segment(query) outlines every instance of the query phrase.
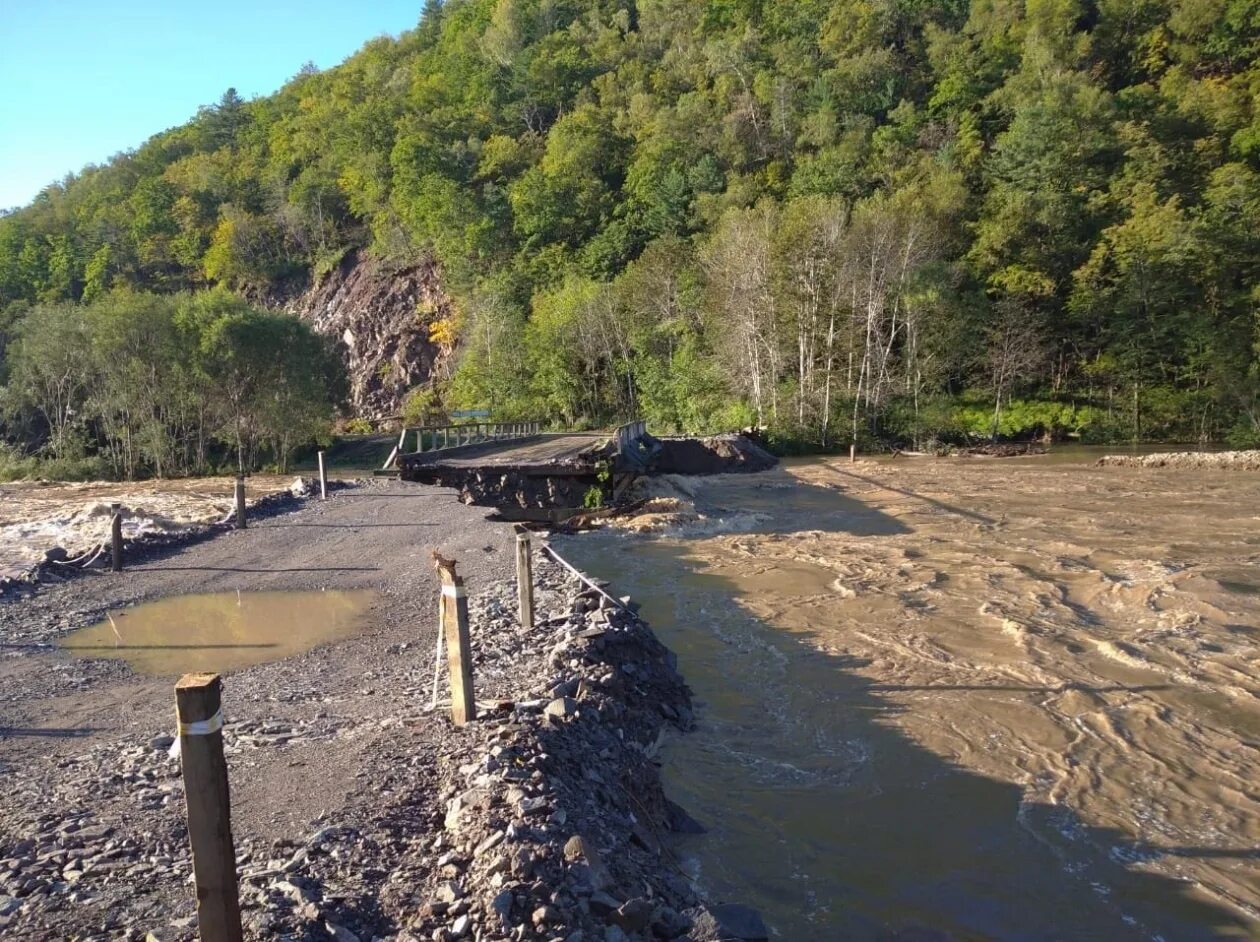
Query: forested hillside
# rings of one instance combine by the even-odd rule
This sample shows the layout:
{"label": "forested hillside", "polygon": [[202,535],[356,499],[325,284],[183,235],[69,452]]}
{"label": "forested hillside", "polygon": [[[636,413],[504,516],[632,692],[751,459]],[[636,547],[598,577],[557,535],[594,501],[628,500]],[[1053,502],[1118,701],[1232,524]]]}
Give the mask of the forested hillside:
{"label": "forested hillside", "polygon": [[1086,440],[1260,438],[1260,3],[1236,0],[429,0],[414,31],[374,41],[334,70],[305,69],[273,96],[245,103],[233,94],[123,156],[58,184],[0,222],[0,320],[12,359],[30,325],[66,302],[97,303],[123,289],[164,293],[222,287],[263,303],[330,271],[355,247],[398,265],[435,255],[455,312],[433,325],[434,341],[459,348],[458,369],[414,393],[412,410],[488,405],[503,419],[537,414],[573,424],[644,415],[658,428],[701,430],[763,422],[785,440],[842,445],[854,435],[892,440],[1080,433]]}

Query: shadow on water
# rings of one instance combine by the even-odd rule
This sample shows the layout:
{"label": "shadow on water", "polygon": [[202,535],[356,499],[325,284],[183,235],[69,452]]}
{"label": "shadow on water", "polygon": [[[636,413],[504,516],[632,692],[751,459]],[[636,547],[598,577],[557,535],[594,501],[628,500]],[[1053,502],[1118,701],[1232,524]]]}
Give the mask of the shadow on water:
{"label": "shadow on water", "polygon": [[896,493],[919,500],[939,510],[983,524],[990,525],[997,523],[994,519],[986,515],[949,504],[936,499],[859,474],[832,466],[831,470],[836,474],[887,490]]}
{"label": "shadow on water", "polygon": [[[667,792],[709,828],[709,834],[682,840],[698,880],[714,899],[745,902],[760,909],[780,939],[912,940],[1215,940],[1253,937],[1255,925],[1234,909],[1215,902],[1191,884],[1140,869],[1139,864],[1163,857],[1223,856],[1250,859],[1260,851],[1147,846],[1116,830],[1085,825],[1068,807],[1027,801],[1020,786],[976,773],[917,744],[899,729],[895,719],[908,708],[890,698],[900,688],[863,677],[868,661],[819,651],[804,636],[775,627],[741,606],[739,580],[705,571],[690,552],[687,535],[639,539],[605,532],[565,539],[565,552],[580,565],[632,594],[661,640],[677,653],[680,669],[697,697],[697,729],[666,748],[664,772]],[[825,529],[870,537],[910,532],[903,524],[835,490],[794,483],[790,492],[771,480],[755,488],[763,497],[740,505],[761,515],[756,525],[738,530],[763,534]]]}

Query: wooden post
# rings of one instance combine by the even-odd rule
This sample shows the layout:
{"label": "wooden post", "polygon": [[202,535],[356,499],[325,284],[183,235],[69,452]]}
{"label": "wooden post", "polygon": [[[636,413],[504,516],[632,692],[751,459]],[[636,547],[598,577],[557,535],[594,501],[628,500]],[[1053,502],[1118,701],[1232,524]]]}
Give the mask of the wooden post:
{"label": "wooden post", "polygon": [[521,527],[516,530],[516,561],[520,622],[525,629],[534,628],[534,603],[532,573],[531,536],[529,531]]}
{"label": "wooden post", "polygon": [[121,504],[114,502],[111,506],[111,568],[113,572],[120,572],[123,568],[123,549]]}
{"label": "wooden post", "polygon": [[417,429],[417,452],[422,454],[425,450],[424,435],[424,428]]}
{"label": "wooden post", "polygon": [[856,442],[852,442],[850,448],[850,458],[851,462],[855,462],[856,460],[857,447]]}
{"label": "wooden post", "polygon": [[325,460],[325,452],[321,449],[317,454],[319,479],[321,496],[321,500],[327,500],[327,480]]}
{"label": "wooden post", "polygon": [[243,937],[239,904],[235,855],[231,831],[229,783],[223,748],[220,677],[216,674],[187,674],[175,686],[180,747],[189,840],[191,848],[196,889],[198,926],[201,942],[241,942]]}
{"label": "wooden post", "polygon": [[449,681],[451,694],[451,718],[455,725],[462,726],[476,718],[476,708],[473,689],[472,660],[467,600],[462,578],[456,574],[456,561],[445,559],[435,552],[433,556],[435,569],[439,572],[441,583],[440,613],[447,652]]}
{"label": "wooden post", "polygon": [[246,509],[245,486],[245,479],[243,474],[237,474],[235,484],[235,507],[236,511],[235,520],[235,529],[242,530],[246,528]]}

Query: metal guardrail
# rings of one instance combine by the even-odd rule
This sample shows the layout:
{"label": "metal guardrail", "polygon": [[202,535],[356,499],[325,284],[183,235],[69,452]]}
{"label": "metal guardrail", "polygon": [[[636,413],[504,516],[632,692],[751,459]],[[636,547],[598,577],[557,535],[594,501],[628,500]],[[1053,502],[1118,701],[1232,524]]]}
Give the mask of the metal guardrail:
{"label": "metal guardrail", "polygon": [[414,433],[416,437],[416,453],[439,451],[487,442],[512,440],[535,436],[541,433],[541,421],[508,423],[479,423],[403,428],[397,444],[383,466],[382,470],[391,470],[406,445],[407,438]]}

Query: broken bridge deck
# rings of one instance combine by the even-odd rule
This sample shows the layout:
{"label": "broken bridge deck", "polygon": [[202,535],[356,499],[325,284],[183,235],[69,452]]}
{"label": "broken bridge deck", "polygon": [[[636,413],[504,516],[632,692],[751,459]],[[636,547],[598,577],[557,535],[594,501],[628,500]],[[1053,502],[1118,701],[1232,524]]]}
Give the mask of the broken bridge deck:
{"label": "broken bridge deck", "polygon": [[488,438],[460,445],[397,455],[392,467],[403,480],[458,488],[466,501],[529,510],[581,507],[587,505],[595,488],[606,498],[617,499],[647,467],[659,444],[647,434],[645,423],[638,421],[608,432],[535,433],[509,439]]}
{"label": "broken bridge deck", "polygon": [[593,473],[596,469],[594,451],[614,437],[607,433],[542,433],[527,438],[501,441],[486,441],[434,451],[416,452],[399,455],[395,464],[404,480],[415,474],[427,475],[447,471],[483,471],[491,473],[508,470],[536,475]]}

